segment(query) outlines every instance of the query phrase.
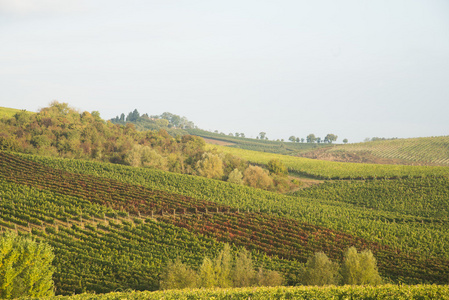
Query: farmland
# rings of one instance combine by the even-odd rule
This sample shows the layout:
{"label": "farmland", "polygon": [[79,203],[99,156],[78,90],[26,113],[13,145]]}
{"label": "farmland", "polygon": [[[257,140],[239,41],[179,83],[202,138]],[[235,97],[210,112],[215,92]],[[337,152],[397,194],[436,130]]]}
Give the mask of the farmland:
{"label": "farmland", "polygon": [[368,163],[373,162],[390,163],[412,165],[426,165],[449,166],[449,136],[440,136],[438,137],[428,137],[401,139],[383,140],[378,140],[361,143],[348,144],[344,145],[335,145],[331,147],[314,150],[306,153],[300,154],[301,156],[325,160],[329,160],[351,162],[364,162]]}
{"label": "farmland", "polygon": [[[367,211],[349,203],[343,204],[335,198],[316,201],[318,192],[311,190],[310,199],[282,195],[208,179],[153,170],[85,161],[10,154],[1,152],[2,206],[2,227],[18,229],[48,242],[55,247],[61,272],[55,277],[59,294],[89,291],[106,292],[122,286],[140,290],[157,288],[157,277],[142,277],[130,282],[130,274],[157,274],[166,260],[180,254],[197,267],[201,258],[194,253],[216,253],[225,242],[252,250],[257,262],[284,273],[288,284],[294,284],[302,265],[314,252],[324,251],[334,260],[340,260],[344,249],[350,246],[371,249],[376,255],[382,276],[394,282],[421,283],[425,282],[446,283],[449,264],[447,249],[447,217],[403,214],[393,210]],[[77,257],[76,251],[80,251],[79,268],[65,268],[63,257]],[[155,237],[155,230],[163,232],[161,241],[149,238],[142,241],[141,236]],[[194,244],[204,248],[192,251],[184,248],[188,240],[190,250]],[[83,268],[92,257],[97,263]],[[104,267],[108,259],[115,261],[113,266]],[[83,276],[77,269],[89,269]],[[136,267],[123,269],[125,263]],[[437,209],[444,209],[445,203],[440,203]],[[164,250],[165,256],[157,256]],[[131,245],[139,249],[136,253]],[[147,257],[153,257],[151,264]],[[94,278],[102,278],[100,283]]]}
{"label": "farmland", "polygon": [[[436,166],[373,165],[332,162],[219,146],[208,146],[210,153],[230,153],[257,165],[266,165],[270,160],[277,159],[286,166],[292,176],[317,178],[323,183],[285,194],[276,193],[237,184],[195,176],[101,161],[63,158],[0,151],[0,229],[11,230],[52,245],[55,255],[55,269],[54,279],[57,294],[66,295],[88,292],[104,293],[119,290],[157,290],[160,286],[160,274],[168,261],[179,258],[194,269],[198,269],[205,255],[213,258],[228,243],[235,254],[244,247],[251,252],[256,266],[281,272],[287,285],[301,285],[306,261],[317,252],[323,252],[333,261],[341,263],[345,249],[354,245],[359,250],[370,249],[375,256],[380,274],[386,283],[426,284],[447,284],[449,269],[449,167]],[[189,137],[174,141],[166,136],[165,144],[189,141]],[[198,153],[194,147],[183,154]],[[164,134],[140,135],[155,138]],[[417,292],[430,292],[422,286]],[[122,131],[122,127],[114,125],[114,130]]]}
{"label": "farmland", "polygon": [[223,152],[232,154],[243,158],[253,163],[266,165],[271,159],[279,159],[293,173],[310,175],[322,179],[356,179],[383,178],[392,179],[414,177],[437,176],[449,175],[449,167],[427,166],[388,165],[348,163],[323,161],[305,158],[288,156],[276,154],[253,151],[213,145],[209,148],[216,148]]}

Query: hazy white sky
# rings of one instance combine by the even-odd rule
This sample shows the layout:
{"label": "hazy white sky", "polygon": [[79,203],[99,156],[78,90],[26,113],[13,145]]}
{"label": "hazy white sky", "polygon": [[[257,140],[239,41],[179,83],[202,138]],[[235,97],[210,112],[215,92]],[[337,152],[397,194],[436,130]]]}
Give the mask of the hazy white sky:
{"label": "hazy white sky", "polygon": [[269,138],[305,137],[310,133],[323,137],[329,132],[353,142],[361,141],[366,137],[407,137],[449,135],[449,0],[334,1],[262,0],[217,1],[209,0],[112,1],[50,0],[0,0],[0,105],[34,111],[49,104],[54,99],[85,111],[99,110],[105,120],[138,108],[140,113],[159,114],[166,111],[185,116],[201,128],[226,132],[242,132],[253,137],[264,130]]}

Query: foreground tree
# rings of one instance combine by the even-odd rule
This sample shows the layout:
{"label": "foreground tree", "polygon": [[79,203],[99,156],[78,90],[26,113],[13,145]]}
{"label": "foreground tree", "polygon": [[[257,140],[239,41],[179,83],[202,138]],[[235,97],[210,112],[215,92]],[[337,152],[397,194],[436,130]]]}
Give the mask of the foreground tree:
{"label": "foreground tree", "polygon": [[23,297],[41,297],[54,295],[53,289],[54,285],[52,278],[54,270],[52,263],[54,255],[50,246],[44,243],[39,243],[31,239],[9,232],[0,236],[0,298],[9,299]]}
{"label": "foreground tree", "polygon": [[344,255],[344,259],[341,271],[342,278],[343,280],[343,284],[358,285],[376,285],[381,283],[381,278],[378,273],[377,264],[375,258],[370,250],[365,250],[359,253],[355,247],[350,247],[345,251]]}

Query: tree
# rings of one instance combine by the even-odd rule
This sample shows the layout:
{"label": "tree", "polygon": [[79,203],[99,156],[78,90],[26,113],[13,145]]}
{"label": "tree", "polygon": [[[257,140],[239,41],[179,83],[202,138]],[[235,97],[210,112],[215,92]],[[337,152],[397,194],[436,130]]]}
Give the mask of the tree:
{"label": "tree", "polygon": [[294,136],[290,136],[289,139],[291,142],[295,142],[296,141],[296,137]]}
{"label": "tree", "polygon": [[252,261],[251,254],[244,248],[239,251],[236,258],[235,265],[233,275],[234,287],[245,287],[252,286],[255,282],[255,272]]}
{"label": "tree", "polygon": [[209,152],[202,154],[202,159],[198,161],[196,167],[197,167],[197,171],[199,175],[204,177],[216,179],[220,179],[222,178],[224,174],[223,167],[223,162],[221,158],[217,155]]}
{"label": "tree", "polygon": [[321,143],[321,138],[319,137],[316,138],[317,143]]}
{"label": "tree", "polygon": [[240,137],[245,138],[245,134],[244,133],[240,133]]}
{"label": "tree", "polygon": [[270,174],[283,175],[287,175],[288,173],[287,167],[279,160],[281,159],[273,159],[268,162],[267,166],[270,173]]}
{"label": "tree", "polygon": [[324,140],[324,142],[328,143],[332,143],[332,142],[337,140],[338,136],[337,136],[333,134],[327,134]]}
{"label": "tree", "polygon": [[218,286],[224,288],[232,286],[232,280],[231,275],[232,277],[233,260],[229,244],[225,243],[224,247],[213,261],[217,287]]}
{"label": "tree", "polygon": [[343,263],[341,271],[342,278],[344,284],[357,285],[376,285],[381,283],[381,278],[378,273],[377,264],[375,258],[370,250],[365,250],[359,253],[355,247],[350,247],[345,251]]}
{"label": "tree", "polygon": [[303,276],[303,282],[308,285],[315,285],[320,286],[324,285],[337,284],[339,280],[339,265],[333,262],[322,252],[317,252],[313,257],[308,259],[305,270]]}
{"label": "tree", "polygon": [[198,286],[200,287],[209,288],[216,287],[217,285],[217,280],[214,265],[212,261],[212,260],[205,256],[198,272]]}
{"label": "tree", "polygon": [[260,132],[259,134],[259,138],[263,140],[268,138],[266,138],[266,133],[264,132]]}
{"label": "tree", "polygon": [[24,297],[41,297],[54,295],[53,288],[54,284],[52,278],[54,270],[52,263],[54,255],[50,246],[44,243],[39,243],[32,239],[9,232],[0,236],[0,298],[6,299]]}
{"label": "tree", "polygon": [[263,268],[259,268],[258,271],[255,276],[257,286],[280,286],[282,285],[284,280],[282,276],[279,272],[271,270],[264,270]]}
{"label": "tree", "polygon": [[240,135],[240,133],[236,132],[235,135],[235,137],[239,137]]}
{"label": "tree", "polygon": [[243,176],[239,169],[234,169],[229,175],[227,181],[233,183],[238,184],[242,184],[243,182]]}
{"label": "tree", "polygon": [[175,261],[169,261],[167,265],[164,269],[161,275],[160,286],[161,289],[175,289],[192,288],[196,287],[197,277],[196,272],[182,262],[178,257]]}
{"label": "tree", "polygon": [[272,185],[273,181],[271,177],[269,176],[268,171],[265,170],[260,167],[256,166],[252,166],[250,165],[244,172],[243,177],[244,183],[249,186],[256,188],[267,189]]}
{"label": "tree", "polygon": [[307,137],[307,143],[314,143],[316,140],[316,138],[314,134],[309,134]]}
{"label": "tree", "polygon": [[344,140],[343,138],[343,143],[346,144],[348,143],[348,139],[346,137]]}

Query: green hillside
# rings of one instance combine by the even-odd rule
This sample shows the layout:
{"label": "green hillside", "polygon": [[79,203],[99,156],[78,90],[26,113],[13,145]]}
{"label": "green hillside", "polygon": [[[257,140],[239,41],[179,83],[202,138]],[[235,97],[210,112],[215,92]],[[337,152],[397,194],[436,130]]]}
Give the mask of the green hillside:
{"label": "green hillside", "polygon": [[[5,118],[9,118],[13,117],[16,113],[19,113],[23,111],[23,110],[11,108],[4,107],[0,107],[0,119]],[[31,114],[33,112],[27,112]]]}
{"label": "green hillside", "polygon": [[305,154],[301,154],[301,156],[318,159],[348,162],[409,164],[414,165],[430,165],[449,166],[449,136],[441,136],[439,137],[427,137],[403,139],[381,140],[367,142],[354,144],[338,145],[328,148],[311,151]]}
{"label": "green hillside", "polygon": [[208,143],[217,144],[225,144],[230,147],[250,150],[257,151],[291,155],[305,153],[316,149],[327,148],[332,144],[322,143],[298,143],[279,141],[266,140],[232,136],[216,133],[198,129],[185,129],[189,134],[205,138]]}
{"label": "green hillside", "polygon": [[[85,292],[103,293],[120,290],[156,290],[160,288],[161,273],[168,261],[178,258],[197,271],[205,256],[214,257],[229,243],[234,254],[244,247],[252,253],[255,266],[282,273],[286,285],[304,285],[304,265],[314,253],[324,252],[332,261],[342,263],[344,250],[352,246],[373,251],[383,282],[414,284],[449,284],[449,167],[363,164],[324,161],[265,152],[270,147],[283,147],[261,139],[259,145],[269,147],[260,152],[233,147],[205,145],[202,139],[193,136],[173,137],[162,131],[139,132],[131,125],[116,125],[102,120],[97,112],[81,114],[70,109],[67,104],[55,103],[33,116],[20,111],[17,117],[0,122],[0,208],[0,229],[14,231],[52,245],[56,257],[54,278],[57,294],[67,295]],[[301,180],[312,177],[320,179],[321,184],[282,194],[224,181],[232,170],[249,168],[248,163],[263,166],[273,159],[278,160],[287,167],[291,175]],[[224,172],[212,180],[204,170],[214,165],[204,163],[213,158]],[[301,143],[293,143],[292,151],[303,151]]]}
{"label": "green hillside", "polygon": [[[212,255],[221,249],[223,242],[252,250],[257,263],[282,272],[289,284],[296,284],[303,264],[314,252],[323,251],[334,260],[341,260],[343,250],[350,246],[371,249],[376,256],[381,274],[387,280],[411,283],[446,283],[449,270],[449,254],[446,246],[449,241],[447,216],[411,214],[405,214],[392,210],[367,210],[334,199],[324,200],[291,197],[204,178],[95,162],[21,155],[37,162],[1,151],[0,178],[2,185],[1,226],[26,233],[48,242],[55,248],[57,270],[55,277],[59,294],[87,291],[106,292],[120,288],[157,290],[161,268],[168,259],[180,256],[193,266],[198,266],[204,253]],[[438,208],[447,211],[447,205],[442,202]],[[447,187],[447,182],[441,181],[438,186]],[[407,185],[417,184],[411,181]]]}
{"label": "green hillside", "polygon": [[306,158],[289,156],[234,148],[215,145],[210,145],[209,148],[215,148],[219,150],[245,159],[252,163],[266,165],[271,159],[279,159],[292,173],[303,174],[323,179],[354,179],[377,178],[385,178],[389,179],[415,177],[440,176],[449,175],[449,167],[431,166],[386,165],[376,164],[370,164],[348,163],[318,160]]}

